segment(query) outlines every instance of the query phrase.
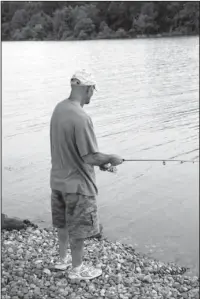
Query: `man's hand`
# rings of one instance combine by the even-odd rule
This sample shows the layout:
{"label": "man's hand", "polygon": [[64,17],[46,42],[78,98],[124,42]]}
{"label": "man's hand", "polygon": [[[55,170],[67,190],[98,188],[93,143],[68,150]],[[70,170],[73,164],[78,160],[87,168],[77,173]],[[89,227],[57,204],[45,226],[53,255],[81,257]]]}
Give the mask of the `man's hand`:
{"label": "man's hand", "polygon": [[110,158],[110,162],[112,166],[117,166],[123,163],[124,159],[119,156],[115,155],[111,155]]}
{"label": "man's hand", "polygon": [[107,171],[109,167],[108,165],[110,164],[107,164],[99,166],[99,169],[102,171]]}

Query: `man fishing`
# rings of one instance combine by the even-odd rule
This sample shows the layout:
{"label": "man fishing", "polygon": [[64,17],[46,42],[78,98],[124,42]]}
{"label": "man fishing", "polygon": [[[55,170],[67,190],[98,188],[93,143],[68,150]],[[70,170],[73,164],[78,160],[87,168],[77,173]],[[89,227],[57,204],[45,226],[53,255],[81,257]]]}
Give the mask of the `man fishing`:
{"label": "man fishing", "polygon": [[[84,71],[80,71],[73,75],[71,79],[71,93],[68,99],[61,102],[56,106],[51,119],[50,128],[51,158],[52,167],[51,172],[50,184],[52,192],[51,199],[53,225],[57,228],[58,234],[60,261],[55,265],[55,269],[64,270],[70,267],[69,272],[69,278],[74,279],[92,279],[101,275],[103,271],[83,263],[83,256],[84,240],[99,233],[99,226],[96,197],[98,192],[95,180],[95,175],[94,166],[99,166],[101,170],[107,170],[106,163],[115,166],[119,165],[124,161],[120,156],[105,154],[99,152],[91,118],[86,113],[83,109],[84,104],[89,104],[95,88],[95,83],[91,75]],[[68,244],[70,244],[72,259],[67,253]]]}

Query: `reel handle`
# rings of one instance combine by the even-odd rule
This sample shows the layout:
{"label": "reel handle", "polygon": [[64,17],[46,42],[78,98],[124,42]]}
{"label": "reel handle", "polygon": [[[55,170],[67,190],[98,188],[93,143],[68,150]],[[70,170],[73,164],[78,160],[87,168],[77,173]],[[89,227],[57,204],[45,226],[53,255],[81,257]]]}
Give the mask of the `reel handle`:
{"label": "reel handle", "polygon": [[116,166],[112,166],[111,163],[109,163],[104,165],[101,167],[105,170],[109,172],[116,173],[117,171],[117,170]]}

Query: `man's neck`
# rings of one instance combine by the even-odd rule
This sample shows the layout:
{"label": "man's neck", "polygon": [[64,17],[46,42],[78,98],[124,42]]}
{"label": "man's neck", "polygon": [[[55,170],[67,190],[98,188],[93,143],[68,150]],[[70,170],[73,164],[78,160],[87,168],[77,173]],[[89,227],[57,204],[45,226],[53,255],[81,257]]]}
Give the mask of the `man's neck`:
{"label": "man's neck", "polygon": [[84,104],[78,100],[74,98],[70,97],[69,96],[68,100],[73,103],[81,106],[82,108],[84,105]]}
{"label": "man's neck", "polygon": [[82,108],[84,105],[82,98],[78,95],[74,95],[71,91],[71,93],[68,99],[69,100],[72,102],[79,104]]}

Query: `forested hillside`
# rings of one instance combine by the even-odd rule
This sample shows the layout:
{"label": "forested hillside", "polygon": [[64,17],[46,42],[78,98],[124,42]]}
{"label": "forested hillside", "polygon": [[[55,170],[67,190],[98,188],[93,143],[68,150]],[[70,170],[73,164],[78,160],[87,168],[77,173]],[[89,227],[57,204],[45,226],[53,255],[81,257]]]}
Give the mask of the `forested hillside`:
{"label": "forested hillside", "polygon": [[2,27],[2,41],[8,41],[39,40],[73,40],[96,39],[131,38],[142,36],[151,36],[192,35],[199,34],[199,2],[173,2],[169,1],[149,2],[140,2],[136,1],[128,2],[94,2],[85,1],[83,2],[33,2],[29,1],[25,2],[7,2],[1,1]]}

